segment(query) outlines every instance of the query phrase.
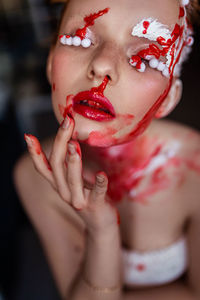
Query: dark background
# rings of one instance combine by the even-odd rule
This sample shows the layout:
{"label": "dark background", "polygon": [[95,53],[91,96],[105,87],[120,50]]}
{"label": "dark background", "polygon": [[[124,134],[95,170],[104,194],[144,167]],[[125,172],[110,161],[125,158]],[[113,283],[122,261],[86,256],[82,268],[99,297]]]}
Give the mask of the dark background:
{"label": "dark background", "polygon": [[[0,156],[1,175],[0,230],[0,287],[5,299],[34,300],[50,300],[58,299],[57,293],[36,236],[23,212],[15,192],[12,179],[12,172],[15,162],[25,150],[25,144],[23,140],[24,132],[31,133],[42,139],[56,133],[58,126],[52,113],[50,95],[50,88],[47,82],[45,72],[45,65],[52,33],[55,28],[56,21],[61,9],[60,5],[49,6],[45,0],[0,0],[0,135],[1,139]],[[199,114],[200,108],[199,88],[200,84],[200,29],[195,26],[196,37],[193,51],[183,70],[182,77],[184,84],[184,91],[182,101],[169,118],[188,125],[199,130],[200,126]]]}

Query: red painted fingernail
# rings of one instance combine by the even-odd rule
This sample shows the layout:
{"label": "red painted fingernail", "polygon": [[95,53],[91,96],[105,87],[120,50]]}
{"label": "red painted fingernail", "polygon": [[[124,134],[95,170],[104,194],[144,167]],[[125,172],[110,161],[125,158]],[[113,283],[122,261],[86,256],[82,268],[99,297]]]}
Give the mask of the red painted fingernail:
{"label": "red painted fingernail", "polygon": [[66,117],[62,123],[61,124],[62,128],[64,129],[68,129],[70,125],[70,119],[67,115]]}

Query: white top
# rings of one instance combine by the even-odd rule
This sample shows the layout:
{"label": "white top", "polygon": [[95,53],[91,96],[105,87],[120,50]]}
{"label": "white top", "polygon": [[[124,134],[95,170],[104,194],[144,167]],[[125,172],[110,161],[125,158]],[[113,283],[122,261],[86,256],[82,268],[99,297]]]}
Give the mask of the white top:
{"label": "white top", "polygon": [[123,270],[124,282],[125,285],[130,286],[138,285],[153,286],[165,284],[173,281],[179,278],[186,270],[188,266],[188,259],[186,238],[184,237],[173,244],[165,248],[149,252],[145,252],[141,253],[139,252],[122,249]]}

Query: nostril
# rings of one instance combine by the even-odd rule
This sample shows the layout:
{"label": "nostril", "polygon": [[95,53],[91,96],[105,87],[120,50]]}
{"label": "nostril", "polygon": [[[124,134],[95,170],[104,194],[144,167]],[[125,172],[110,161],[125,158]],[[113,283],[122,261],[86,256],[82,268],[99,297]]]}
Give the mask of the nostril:
{"label": "nostril", "polygon": [[108,75],[105,76],[109,79],[107,80],[111,80],[111,77]]}

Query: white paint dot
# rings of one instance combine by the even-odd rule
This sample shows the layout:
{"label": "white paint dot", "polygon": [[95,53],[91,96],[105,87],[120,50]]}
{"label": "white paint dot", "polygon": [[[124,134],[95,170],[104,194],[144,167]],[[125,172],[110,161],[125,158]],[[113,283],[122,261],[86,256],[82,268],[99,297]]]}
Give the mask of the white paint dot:
{"label": "white paint dot", "polygon": [[70,36],[66,37],[66,45],[71,46],[72,44],[72,37],[68,37]]}
{"label": "white paint dot", "polygon": [[81,45],[85,48],[86,48],[90,47],[92,42],[91,41],[90,39],[86,38],[82,40]]}
{"label": "white paint dot", "polygon": [[183,6],[187,6],[189,4],[189,0],[182,0],[182,4]]}
{"label": "white paint dot", "polygon": [[156,59],[154,58],[149,61],[149,66],[152,68],[157,68],[159,63],[160,62]]}
{"label": "white paint dot", "polygon": [[166,68],[162,71],[163,76],[167,77],[168,79],[169,77],[169,71],[168,67],[164,67]]}
{"label": "white paint dot", "polygon": [[81,44],[81,38],[77,36],[76,36],[72,38],[72,44],[75,46],[80,46]]}
{"label": "white paint dot", "polygon": [[66,37],[64,35],[61,39],[60,37],[60,43],[64,45],[66,44]]}
{"label": "white paint dot", "polygon": [[145,63],[141,63],[139,70],[138,68],[137,70],[142,73],[145,72],[146,68],[146,67]]}
{"label": "white paint dot", "polygon": [[134,62],[131,58],[129,62],[131,65],[131,66],[136,67],[137,63],[138,62]]}
{"label": "white paint dot", "polygon": [[157,67],[157,70],[162,72],[165,68],[165,64],[164,63],[160,61]]}
{"label": "white paint dot", "polygon": [[152,55],[147,55],[146,54],[145,59],[150,61],[151,59],[156,58]]}

